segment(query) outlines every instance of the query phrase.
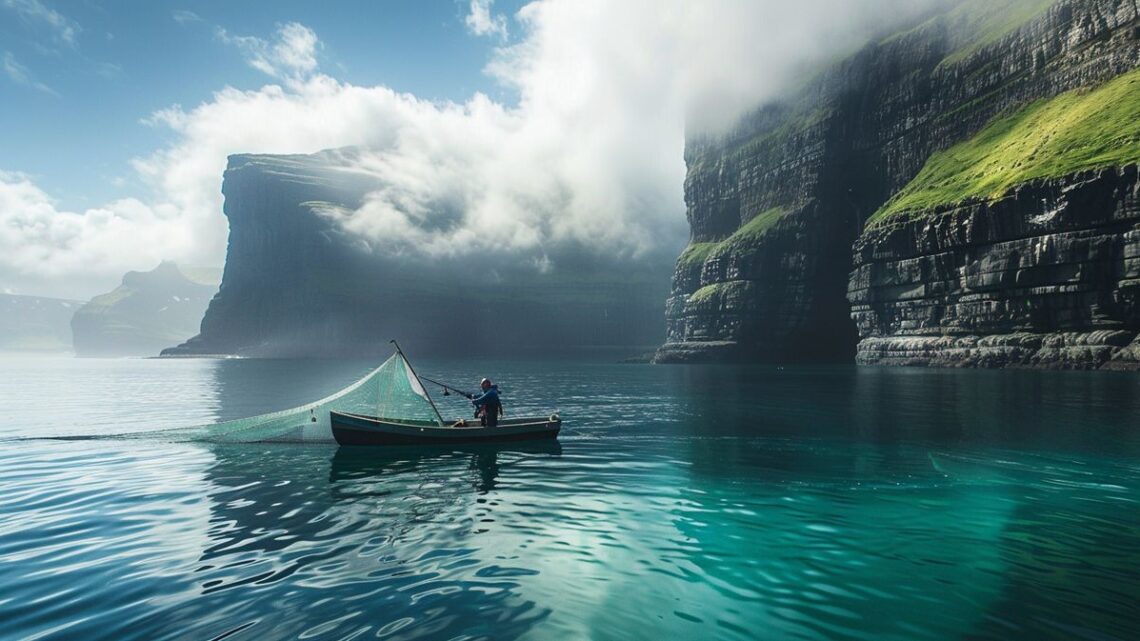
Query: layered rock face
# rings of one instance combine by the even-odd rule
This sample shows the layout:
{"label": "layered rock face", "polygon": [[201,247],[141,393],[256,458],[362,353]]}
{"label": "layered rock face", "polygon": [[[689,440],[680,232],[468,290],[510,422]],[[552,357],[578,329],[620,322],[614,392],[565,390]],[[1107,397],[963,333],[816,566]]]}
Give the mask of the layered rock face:
{"label": "layered rock face", "polygon": [[858,362],[872,364],[967,366],[1017,366],[1063,368],[1132,367],[1139,365],[1140,301],[1140,183],[1136,164],[1122,169],[1111,169],[1025,184],[1003,199],[961,204],[927,216],[875,225],[855,243],[855,268],[850,281],[851,310],[862,338],[858,347]]}
{"label": "layered rock face", "polygon": [[78,309],[71,319],[71,330],[76,356],[156,356],[165,347],[196,334],[207,306],[217,289],[217,273],[209,274],[202,270],[192,270],[189,277],[173,262],[164,262],[150,272],[128,272],[116,290],[95,297]]}
{"label": "layered rock face", "polygon": [[230,157],[223,184],[230,237],[222,285],[205,314],[199,335],[162,353],[168,356],[219,355],[272,356],[370,356],[390,353],[392,337],[413,353],[496,355],[531,350],[652,345],[660,341],[662,304],[668,280],[648,271],[592,269],[590,265],[560,265],[545,273],[528,264],[514,267],[509,256],[476,255],[432,262],[411,255],[389,256],[377,251],[328,212],[333,209],[348,217],[361,206],[369,192],[383,187],[377,178],[352,170],[354,150],[344,149],[299,156],[238,155]]}
{"label": "layered rock face", "polygon": [[[756,110],[729,137],[690,140],[685,151],[688,170],[685,187],[692,242],[675,267],[672,293],[666,304],[667,338],[657,357],[662,362],[739,359],[773,361],[815,359],[845,361],[859,351],[861,362],[937,364],[940,358],[915,359],[909,346],[898,358],[872,355],[889,352],[906,320],[895,320],[890,291],[906,292],[891,281],[892,268],[867,269],[867,260],[880,261],[895,251],[905,261],[925,254],[922,248],[903,249],[883,230],[863,231],[866,221],[919,173],[932,154],[972,137],[997,116],[1032,102],[1078,88],[1096,86],[1136,67],[1140,60],[1140,24],[1135,0],[1062,0],[1050,6],[1028,0],[965,1],[918,26],[871,45],[823,73],[790,99]],[[1075,343],[1103,340],[1119,343],[1125,337],[1089,338],[1103,325],[1074,323],[1017,328],[1043,336],[1058,331],[1082,333],[1059,339]],[[1069,176],[1050,184],[1024,188],[1062,190],[1089,182],[1088,176]],[[960,335],[971,341],[1011,333],[1001,324]],[[993,28],[1004,16],[1025,17],[1024,23],[1004,35]],[[759,233],[748,233],[751,222],[775,210],[781,215]],[[1018,254],[1022,269],[1031,269],[1039,255]],[[1073,220],[1067,230],[1092,229],[1098,225]],[[1104,216],[1075,207],[1067,217]],[[1101,207],[1104,211],[1128,209],[1122,201]],[[969,317],[982,309],[962,307],[955,311]],[[948,335],[927,330],[926,338],[938,341]],[[962,233],[978,233],[986,224],[980,221]],[[1125,226],[1117,225],[1105,233],[1125,234]],[[1086,189],[1106,189],[1107,178]],[[973,360],[973,364],[1004,364],[994,360]],[[1029,219],[1044,213],[1022,209]],[[929,313],[948,317],[946,308]],[[933,308],[949,304],[930,300]],[[909,237],[924,237],[918,228]]]}

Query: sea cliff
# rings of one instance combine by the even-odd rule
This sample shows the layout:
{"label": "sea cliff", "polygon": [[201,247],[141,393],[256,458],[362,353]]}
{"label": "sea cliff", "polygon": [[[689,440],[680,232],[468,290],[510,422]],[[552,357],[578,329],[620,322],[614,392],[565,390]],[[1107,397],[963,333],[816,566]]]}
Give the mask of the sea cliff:
{"label": "sea cliff", "polygon": [[647,269],[562,263],[547,271],[502,252],[429,260],[410,252],[393,256],[377,250],[359,235],[340,224],[364,203],[368,193],[383,187],[382,178],[357,170],[359,150],[348,148],[294,156],[244,154],[231,156],[223,179],[224,211],[231,229],[222,284],[203,317],[199,335],[162,353],[167,356],[224,355],[263,356],[370,356],[389,353],[392,337],[413,352],[491,356],[529,351],[648,346],[661,342],[662,301],[668,289],[668,278]]}
{"label": "sea cliff", "polygon": [[[1140,160],[1140,142],[1129,134],[1106,142],[1120,153],[1074,159],[1070,149],[1044,160],[1033,148],[1011,150],[982,135],[1011,115],[1031,112],[1040,101],[1078,100],[1081,92],[1097,91],[1140,64],[1140,24],[1135,0],[968,0],[940,11],[922,23],[873,43],[815,77],[785,99],[759,107],[726,136],[688,140],[685,195],[692,242],[677,262],[666,308],[667,338],[656,359],[662,362],[705,360],[858,360],[864,363],[991,366],[1128,367],[1136,348],[1131,339],[1140,329],[1131,283],[1135,253],[1135,163]],[[995,172],[1014,181],[977,186],[943,177],[948,150],[967,143],[997,159]],[[1108,114],[1085,109],[1073,131],[1112,129],[1132,106],[1139,85],[1126,85],[1121,110]],[[1005,171],[1016,164],[1036,171]]]}
{"label": "sea cliff", "polygon": [[205,309],[218,287],[218,275],[215,269],[183,268],[168,260],[149,272],[132,271],[125,274],[120,285],[112,291],[96,296],[78,308],[69,321],[76,355],[84,357],[155,356],[165,347],[196,334]]}

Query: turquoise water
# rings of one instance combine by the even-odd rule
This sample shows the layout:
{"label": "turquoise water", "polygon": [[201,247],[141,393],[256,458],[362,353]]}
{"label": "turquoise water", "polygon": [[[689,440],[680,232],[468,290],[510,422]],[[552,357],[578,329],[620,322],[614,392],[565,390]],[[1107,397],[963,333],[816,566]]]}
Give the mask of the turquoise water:
{"label": "turquoise water", "polygon": [[743,639],[1136,639],[1140,621],[1137,563],[1140,558],[1140,377],[1132,374],[749,367],[661,367],[582,362],[417,363],[423,375],[464,383],[486,373],[501,382],[509,415],[560,410],[566,422],[558,445],[450,450],[339,448],[333,443],[221,444],[142,439],[23,440],[29,436],[91,436],[145,431],[224,420],[295,405],[344,387],[375,365],[352,361],[4,360],[0,370],[0,639]]}

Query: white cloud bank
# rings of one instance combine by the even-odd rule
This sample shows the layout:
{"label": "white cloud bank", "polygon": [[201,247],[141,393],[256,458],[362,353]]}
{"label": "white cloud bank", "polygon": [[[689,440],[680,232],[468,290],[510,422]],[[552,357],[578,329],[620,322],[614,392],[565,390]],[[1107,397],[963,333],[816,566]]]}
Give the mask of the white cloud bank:
{"label": "white cloud bank", "polygon": [[[542,0],[526,5],[515,17],[523,36],[495,53],[486,70],[519,93],[518,105],[502,104],[478,93],[463,104],[430,102],[383,87],[357,87],[320,72],[316,56],[321,46],[315,32],[297,23],[283,25],[271,41],[219,32],[219,38],[242,51],[250,65],[281,81],[249,92],[227,87],[192,109],[175,106],[152,115],[146,122],[173,130],[175,143],[133,163],[156,191],[149,203],[126,199],[85,213],[60,212],[24,175],[6,173],[0,183],[0,277],[10,273],[43,279],[101,275],[116,280],[126,268],[149,269],[162,258],[219,265],[224,257],[226,231],[219,188],[228,153],[306,153],[353,144],[367,149],[358,168],[378,175],[387,187],[371,195],[366,207],[341,221],[382,251],[455,255],[494,247],[547,269],[560,247],[589,247],[600,256],[639,260],[675,255],[687,236],[682,195],[685,120],[702,127],[719,127],[796,80],[804,68],[857,44],[865,32],[868,10],[909,5],[901,0],[801,0],[796,3],[745,0],[661,1]],[[485,9],[493,25],[489,3],[472,2],[472,15]]]}
{"label": "white cloud bank", "polygon": [[114,282],[127,270],[153,267],[166,256],[192,253],[196,230],[192,229],[193,221],[170,205],[148,205],[134,198],[115,201],[101,207],[81,212],[63,211],[24,174],[0,171],[0,274],[11,281],[0,283],[5,291],[24,294],[41,292],[68,297],[106,285],[107,277],[112,275]]}

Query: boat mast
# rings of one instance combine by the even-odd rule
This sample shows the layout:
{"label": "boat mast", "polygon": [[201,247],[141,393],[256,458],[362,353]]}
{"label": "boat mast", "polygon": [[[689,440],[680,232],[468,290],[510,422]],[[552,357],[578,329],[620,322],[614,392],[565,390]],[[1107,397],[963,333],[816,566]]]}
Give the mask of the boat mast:
{"label": "boat mast", "polygon": [[444,426],[444,421],[439,411],[422,381],[405,355],[396,341],[393,339],[389,341],[394,345],[397,352],[405,363],[415,378],[436,415],[440,426]]}

